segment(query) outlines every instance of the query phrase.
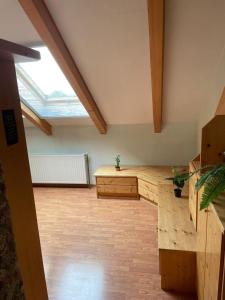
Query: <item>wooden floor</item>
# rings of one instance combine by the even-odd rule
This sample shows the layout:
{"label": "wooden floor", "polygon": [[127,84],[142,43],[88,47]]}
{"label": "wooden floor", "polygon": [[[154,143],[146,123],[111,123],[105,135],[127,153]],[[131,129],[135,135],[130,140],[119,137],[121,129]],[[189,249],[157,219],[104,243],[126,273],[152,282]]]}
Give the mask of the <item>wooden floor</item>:
{"label": "wooden floor", "polygon": [[136,300],[193,299],[195,298],[169,294],[160,289],[160,282],[157,245],[157,208],[145,200],[116,200],[96,199],[95,189],[55,188],[35,188],[34,190],[43,257],[49,295],[49,300]]}

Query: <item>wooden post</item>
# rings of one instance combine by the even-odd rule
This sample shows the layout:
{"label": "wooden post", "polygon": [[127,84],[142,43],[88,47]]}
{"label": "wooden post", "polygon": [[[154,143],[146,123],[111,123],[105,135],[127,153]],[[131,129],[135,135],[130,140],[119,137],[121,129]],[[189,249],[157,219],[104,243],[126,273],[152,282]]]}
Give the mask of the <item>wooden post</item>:
{"label": "wooden post", "polygon": [[15,71],[14,60],[21,56],[35,58],[35,52],[27,48],[0,40],[0,138],[0,162],[4,176],[4,180],[6,189],[6,196],[10,207],[12,224],[15,240],[16,248],[20,270],[23,282],[26,300],[47,300],[48,298],[45,280],[38,229],[30,171],[23,123]]}

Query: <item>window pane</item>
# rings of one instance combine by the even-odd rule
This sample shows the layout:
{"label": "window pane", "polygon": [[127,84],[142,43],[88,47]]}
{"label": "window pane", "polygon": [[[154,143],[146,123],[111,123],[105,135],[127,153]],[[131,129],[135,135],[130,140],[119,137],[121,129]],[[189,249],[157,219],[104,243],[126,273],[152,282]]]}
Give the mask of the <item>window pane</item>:
{"label": "window pane", "polygon": [[70,96],[74,97],[78,99],[70,85],[61,70],[53,57],[47,47],[39,47],[34,49],[40,52],[41,56],[41,60],[27,63],[21,63],[19,64],[26,72],[48,98],[61,98],[66,96]]}
{"label": "window pane", "polygon": [[17,78],[19,91],[22,101],[41,117],[44,118],[73,117],[84,117],[89,116],[62,72],[50,52],[47,47],[39,47],[34,49],[39,51],[41,55],[41,61],[22,63],[18,64],[17,69]]}

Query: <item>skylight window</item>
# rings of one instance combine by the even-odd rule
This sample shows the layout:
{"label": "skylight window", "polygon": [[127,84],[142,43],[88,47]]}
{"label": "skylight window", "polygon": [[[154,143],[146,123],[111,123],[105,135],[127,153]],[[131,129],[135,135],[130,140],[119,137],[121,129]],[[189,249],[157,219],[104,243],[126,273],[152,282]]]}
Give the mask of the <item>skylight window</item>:
{"label": "skylight window", "polygon": [[39,51],[41,55],[41,60],[34,62],[20,63],[16,65],[17,78],[19,93],[22,101],[28,106],[37,114],[42,118],[84,117],[88,116],[86,111],[56,62],[47,47],[39,47],[34,49]]}

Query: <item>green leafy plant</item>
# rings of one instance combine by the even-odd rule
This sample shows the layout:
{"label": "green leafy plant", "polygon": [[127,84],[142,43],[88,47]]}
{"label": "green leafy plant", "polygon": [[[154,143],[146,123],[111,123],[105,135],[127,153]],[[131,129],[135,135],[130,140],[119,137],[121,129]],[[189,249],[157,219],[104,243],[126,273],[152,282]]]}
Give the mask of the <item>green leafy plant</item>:
{"label": "green leafy plant", "polygon": [[200,210],[207,208],[211,202],[213,202],[221,193],[225,191],[225,163],[224,163],[213,166],[205,166],[196,170],[196,171],[189,173],[183,174],[179,174],[175,175],[174,180],[179,182],[183,180],[189,180],[192,176],[200,171],[204,171],[196,183],[195,188],[197,192],[203,187],[204,189],[202,195],[200,206]]}
{"label": "green leafy plant", "polygon": [[187,181],[189,177],[189,173],[187,173],[179,172],[177,168],[173,167],[172,170],[172,174],[173,172],[174,177],[165,178],[168,180],[171,180],[176,187],[182,189],[184,186],[186,179]]}
{"label": "green leafy plant", "polygon": [[185,173],[179,170],[178,169],[178,168],[173,167],[172,169],[173,177],[166,178],[167,180],[171,180],[172,181],[174,186],[175,186],[174,192],[176,197],[181,197],[181,193],[184,186],[186,179],[187,181],[189,177],[189,173],[185,172]]}
{"label": "green leafy plant", "polygon": [[118,154],[115,158],[116,165],[115,166],[116,168],[120,168],[120,155]]}

